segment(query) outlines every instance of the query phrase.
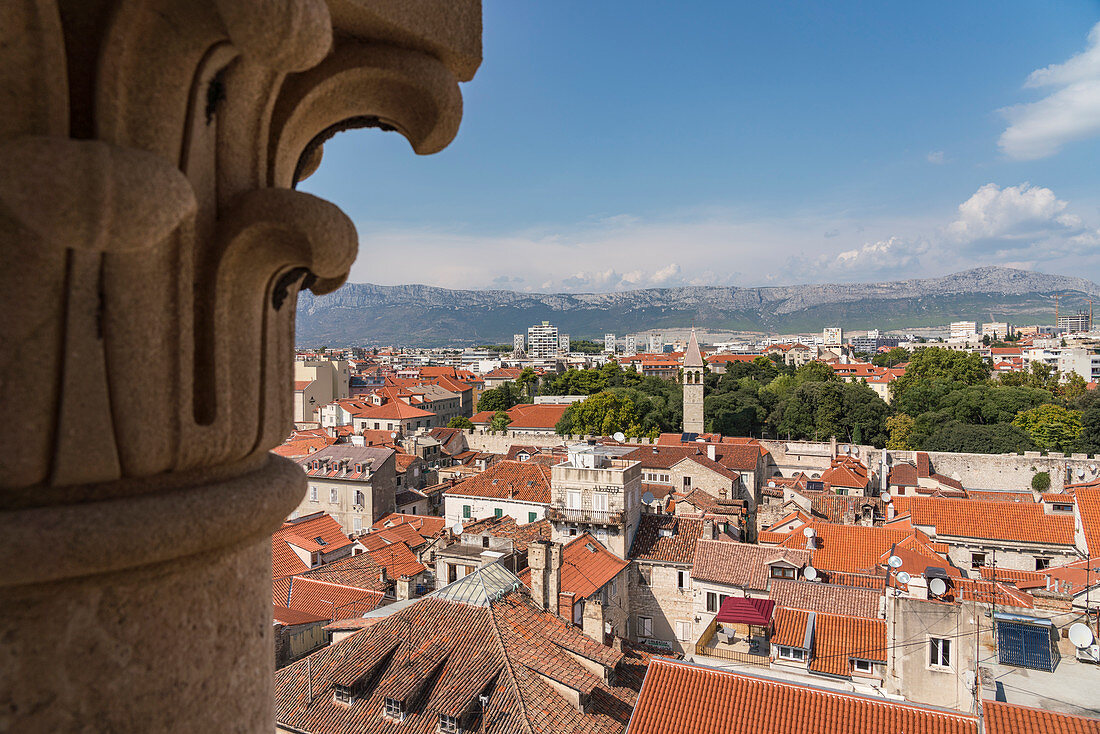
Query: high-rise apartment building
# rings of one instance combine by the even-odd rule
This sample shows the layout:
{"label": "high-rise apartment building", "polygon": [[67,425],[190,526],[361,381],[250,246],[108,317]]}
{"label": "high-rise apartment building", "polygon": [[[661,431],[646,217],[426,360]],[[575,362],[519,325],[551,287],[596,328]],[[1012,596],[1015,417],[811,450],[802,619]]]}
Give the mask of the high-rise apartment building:
{"label": "high-rise apartment building", "polygon": [[563,334],[559,334],[558,341],[558,351],[562,354],[568,354],[571,350],[570,336],[567,332]]}
{"label": "high-rise apartment building", "polygon": [[1057,319],[1056,328],[1061,331],[1072,333],[1079,332],[1087,332],[1091,330],[1091,316],[1089,312],[1085,311],[1079,311],[1074,314],[1067,314],[1059,315]]}
{"label": "high-rise apartment building", "polygon": [[616,335],[613,333],[605,333],[604,338],[604,351],[613,354],[616,350]]}
{"label": "high-rise apartment building", "polygon": [[961,340],[972,339],[977,336],[977,326],[976,322],[970,321],[959,321],[950,323],[950,339]]}
{"label": "high-rise apartment building", "polygon": [[842,346],[843,330],[841,327],[827,327],[823,329],[823,346],[826,348],[838,348]]}
{"label": "high-rise apartment building", "polygon": [[517,353],[521,353],[525,351],[525,344],[524,335],[520,333],[521,334],[514,334],[513,339],[513,351]]}
{"label": "high-rise apartment building", "polygon": [[529,327],[527,335],[527,356],[532,359],[548,359],[556,356],[560,350],[558,328],[543,320],[542,324]]}
{"label": "high-rise apartment building", "polygon": [[648,345],[647,352],[652,353],[663,353],[664,349],[664,341],[663,334],[658,333],[648,335]]}
{"label": "high-rise apartment building", "polygon": [[629,334],[624,337],[624,355],[631,356],[637,354],[637,338],[635,334]]}
{"label": "high-rise apartment building", "polygon": [[981,324],[981,332],[983,336],[988,336],[992,339],[1003,339],[1011,333],[1011,328],[1009,324],[1005,322],[989,322]]}

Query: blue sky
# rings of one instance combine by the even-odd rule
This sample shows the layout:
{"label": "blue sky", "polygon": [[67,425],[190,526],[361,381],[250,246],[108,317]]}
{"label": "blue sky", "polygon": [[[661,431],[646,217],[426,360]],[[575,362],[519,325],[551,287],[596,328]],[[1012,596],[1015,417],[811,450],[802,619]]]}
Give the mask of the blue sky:
{"label": "blue sky", "polygon": [[462,85],[465,110],[461,131],[449,148],[433,156],[417,157],[398,133],[347,132],[327,143],[322,167],[300,187],[341,205],[356,223],[362,244],[350,281],[469,288],[586,292],[675,285],[758,285],[924,277],[995,263],[1100,279],[1100,2],[1050,2],[609,2],[484,0],[484,61],[474,81]]}

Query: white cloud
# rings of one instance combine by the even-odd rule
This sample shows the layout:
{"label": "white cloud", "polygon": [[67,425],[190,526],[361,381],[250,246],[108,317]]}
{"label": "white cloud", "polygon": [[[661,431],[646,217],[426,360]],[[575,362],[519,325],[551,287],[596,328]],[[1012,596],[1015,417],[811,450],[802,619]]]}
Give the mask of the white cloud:
{"label": "white cloud", "polygon": [[937,165],[945,164],[946,160],[944,151],[940,150],[941,151],[935,151],[929,152],[926,156],[927,162]]}
{"label": "white cloud", "polygon": [[1029,88],[1053,90],[1049,95],[1035,102],[1008,107],[1002,110],[1010,124],[999,139],[999,146],[1004,153],[1015,159],[1030,160],[1047,157],[1056,153],[1067,143],[1100,135],[1100,22],[1091,29],[1086,50],[1063,63],[1049,66],[1031,73],[1024,86]]}
{"label": "white cloud", "polygon": [[451,288],[503,288],[524,292],[608,292],[643,288],[694,285],[769,285],[876,280],[937,275],[981,265],[1037,262],[1041,271],[1086,274],[1100,273],[1100,236],[1094,211],[1058,198],[1051,189],[1027,184],[1003,187],[990,183],[979,188],[948,217],[916,219],[834,216],[827,212],[798,212],[782,218],[752,219],[742,212],[720,211],[689,212],[674,219],[654,220],[632,217],[604,217],[564,227],[491,234],[455,229],[397,229],[368,222],[358,222],[363,244],[349,280],[388,284],[423,283]]}
{"label": "white cloud", "polygon": [[990,239],[1013,240],[1046,236],[1054,232],[1063,232],[1079,228],[1081,223],[1078,217],[1067,212],[1068,203],[1057,198],[1051,189],[1024,184],[1002,188],[993,183],[986,184],[958,207],[959,217],[947,227],[947,234],[956,242],[967,243]]}

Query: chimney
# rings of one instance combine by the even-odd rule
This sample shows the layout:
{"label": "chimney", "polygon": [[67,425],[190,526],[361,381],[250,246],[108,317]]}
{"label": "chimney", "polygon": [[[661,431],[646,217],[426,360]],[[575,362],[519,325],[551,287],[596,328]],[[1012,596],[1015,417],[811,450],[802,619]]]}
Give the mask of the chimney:
{"label": "chimney", "polygon": [[835,459],[838,455],[837,439],[835,435],[830,437],[830,450],[831,458]]}
{"label": "chimney", "polygon": [[413,578],[403,575],[397,580],[396,587],[396,597],[398,601],[407,600],[413,598],[415,586]]}
{"label": "chimney", "polygon": [[550,543],[549,550],[549,559],[547,571],[547,599],[557,599],[560,593],[561,579],[562,555],[562,545],[559,543]]}
{"label": "chimney", "polygon": [[[549,545],[548,541],[535,541],[528,545],[528,561],[531,571],[530,581],[533,601],[539,608],[547,609],[547,570]],[[556,592],[552,599],[557,599]]]}
{"label": "chimney", "polygon": [[702,538],[712,540],[715,538],[714,527],[714,523],[712,518],[706,517],[703,522]]}
{"label": "chimney", "polygon": [[386,568],[382,566],[379,573],[380,583],[384,585],[388,583],[388,574]]}
{"label": "chimney", "polygon": [[710,460],[716,461],[716,446],[713,444],[707,444],[707,455]]}
{"label": "chimney", "polygon": [[895,507],[893,502],[889,502],[891,503],[887,503],[887,521],[892,521],[895,516]]}

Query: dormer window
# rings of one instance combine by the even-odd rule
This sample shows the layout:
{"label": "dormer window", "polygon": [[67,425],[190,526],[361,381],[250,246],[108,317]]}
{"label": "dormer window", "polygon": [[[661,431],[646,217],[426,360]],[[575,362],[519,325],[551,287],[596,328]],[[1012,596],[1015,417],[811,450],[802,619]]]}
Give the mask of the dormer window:
{"label": "dormer window", "polygon": [[383,716],[396,721],[402,721],[404,717],[403,702],[397,699],[387,697],[384,700]]}
{"label": "dormer window", "polygon": [[441,734],[462,734],[462,730],[459,721],[457,717],[440,714],[438,730]]}
{"label": "dormer window", "polygon": [[354,701],[354,695],[353,691],[350,687],[339,685],[334,685],[334,699],[336,703],[344,704],[350,706]]}
{"label": "dormer window", "polygon": [[795,568],[774,565],[769,568],[771,569],[770,576],[774,579],[785,579],[792,580],[796,578]]}

